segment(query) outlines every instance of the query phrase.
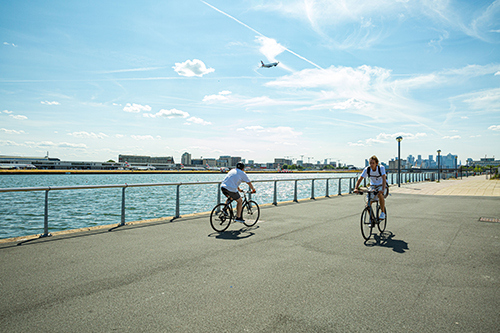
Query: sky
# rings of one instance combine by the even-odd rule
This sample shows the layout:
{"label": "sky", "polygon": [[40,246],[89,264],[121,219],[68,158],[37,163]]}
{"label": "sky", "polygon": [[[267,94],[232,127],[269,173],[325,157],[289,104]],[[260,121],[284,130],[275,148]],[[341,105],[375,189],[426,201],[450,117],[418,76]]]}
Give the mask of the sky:
{"label": "sky", "polygon": [[[306,162],[333,161],[360,166],[373,154],[386,163],[397,155],[397,136],[402,136],[401,157],[421,155],[455,154],[464,165],[467,158],[500,157],[500,1],[408,0],[315,0],[261,1],[256,0],[114,1],[18,1],[0,1],[0,155],[53,157],[74,161],[98,161],[117,160],[119,154],[170,156],[178,163],[185,150],[195,158],[217,158],[222,155],[240,156],[248,161],[271,162],[276,158],[287,158]],[[261,62],[280,62],[275,68],[261,68]]]}

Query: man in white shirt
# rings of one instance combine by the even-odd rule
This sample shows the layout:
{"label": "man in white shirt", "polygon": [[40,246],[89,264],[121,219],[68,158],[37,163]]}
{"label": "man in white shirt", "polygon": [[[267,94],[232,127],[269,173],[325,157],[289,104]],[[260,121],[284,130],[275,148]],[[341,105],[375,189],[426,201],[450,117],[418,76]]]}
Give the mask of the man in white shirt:
{"label": "man in white shirt", "polygon": [[246,182],[254,194],[256,191],[248,177],[244,171],[244,163],[238,162],[236,168],[228,172],[221,184],[221,190],[224,195],[228,198],[226,202],[234,199],[237,203],[237,215],[235,221],[243,223],[244,221],[242,217],[242,199],[238,191],[243,192],[239,187],[242,182]]}
{"label": "man in white shirt", "polygon": [[370,158],[369,163],[370,165],[363,170],[363,172],[357,182],[354,190],[354,194],[359,192],[359,186],[363,178],[370,177],[370,189],[378,190],[378,196],[382,212],[379,218],[381,219],[385,219],[385,197],[387,188],[385,167],[383,165],[379,165],[379,160],[375,155]]}

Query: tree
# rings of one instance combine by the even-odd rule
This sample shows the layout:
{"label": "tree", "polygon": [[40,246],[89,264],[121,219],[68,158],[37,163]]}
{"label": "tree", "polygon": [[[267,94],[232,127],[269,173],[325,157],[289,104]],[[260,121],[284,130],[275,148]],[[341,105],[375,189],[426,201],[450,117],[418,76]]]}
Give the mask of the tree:
{"label": "tree", "polygon": [[106,162],[108,163],[117,163],[113,160],[111,159]]}

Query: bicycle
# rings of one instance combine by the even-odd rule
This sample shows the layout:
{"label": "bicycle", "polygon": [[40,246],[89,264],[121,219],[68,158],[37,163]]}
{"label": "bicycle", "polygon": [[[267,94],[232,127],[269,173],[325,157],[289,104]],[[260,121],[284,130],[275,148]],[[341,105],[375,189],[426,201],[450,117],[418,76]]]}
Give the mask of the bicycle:
{"label": "bicycle", "polygon": [[[363,189],[362,191],[360,188],[359,194],[367,193],[366,206],[363,210],[361,216],[361,231],[362,235],[365,240],[369,240],[371,236],[374,226],[376,225],[381,234],[385,231],[387,222],[387,208],[385,208],[385,213],[386,217],[382,220],[379,218],[381,210],[378,200],[374,198],[376,198],[378,194],[378,190]],[[376,205],[375,212],[372,206],[373,201]]]}
{"label": "bicycle", "polygon": [[[210,222],[213,229],[218,232],[224,232],[235,218],[235,212],[232,206],[232,199],[230,199],[225,203],[221,203],[215,206],[212,211],[210,217]],[[254,226],[257,222],[259,218],[260,214],[260,209],[257,203],[252,200],[248,200],[246,194],[252,191],[243,192],[242,212],[242,216],[245,222],[243,224],[248,227]]]}

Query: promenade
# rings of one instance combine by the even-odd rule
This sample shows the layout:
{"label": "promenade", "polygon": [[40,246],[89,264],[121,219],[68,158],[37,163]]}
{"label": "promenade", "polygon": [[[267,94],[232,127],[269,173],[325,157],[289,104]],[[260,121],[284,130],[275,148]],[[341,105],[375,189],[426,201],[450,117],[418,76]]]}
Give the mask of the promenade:
{"label": "promenade", "polygon": [[500,324],[500,222],[481,222],[480,218],[500,219],[499,181],[487,181],[481,176],[461,180],[393,186],[388,201],[387,231],[364,242],[360,233],[359,219],[364,203],[363,196],[349,195],[262,206],[260,222],[251,229],[234,223],[224,234],[215,233],[210,227],[207,213],[177,219],[128,225],[120,228],[63,234],[21,243],[0,243],[0,326],[2,332],[107,332],[111,331],[138,332],[497,332]]}

